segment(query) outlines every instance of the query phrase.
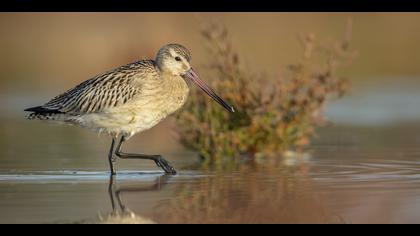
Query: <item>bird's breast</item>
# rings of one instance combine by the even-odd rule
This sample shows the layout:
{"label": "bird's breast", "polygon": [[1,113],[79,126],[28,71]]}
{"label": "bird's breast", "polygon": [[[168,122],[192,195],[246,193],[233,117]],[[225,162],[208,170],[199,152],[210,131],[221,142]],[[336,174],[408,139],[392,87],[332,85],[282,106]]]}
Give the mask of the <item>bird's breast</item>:
{"label": "bird's breast", "polygon": [[186,102],[189,94],[189,87],[181,77],[181,80],[170,81],[159,86],[152,90],[149,90],[137,98],[135,102],[130,105],[126,107],[129,113],[134,114],[135,120],[139,123],[146,123],[150,124],[158,122],[173,113],[180,109]]}
{"label": "bird's breast", "polygon": [[179,109],[186,103],[189,93],[189,89],[187,85],[186,85],[184,81],[185,86],[182,84],[175,86],[174,87],[172,91],[167,93],[167,96],[164,97],[162,102],[163,107],[164,107],[163,111],[168,115],[173,113]]}

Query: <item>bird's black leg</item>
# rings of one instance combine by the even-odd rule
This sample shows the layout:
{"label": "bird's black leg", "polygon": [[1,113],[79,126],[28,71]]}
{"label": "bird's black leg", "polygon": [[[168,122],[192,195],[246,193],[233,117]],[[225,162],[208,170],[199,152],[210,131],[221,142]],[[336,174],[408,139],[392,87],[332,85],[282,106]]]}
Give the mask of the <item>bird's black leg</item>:
{"label": "bird's black leg", "polygon": [[112,138],[112,141],[108,157],[109,161],[110,168],[111,174],[111,175],[115,175],[116,174],[115,165],[116,159],[113,155],[114,148],[115,142],[115,138]]}
{"label": "bird's black leg", "polygon": [[125,136],[122,136],[120,141],[116,149],[115,154],[119,157],[123,159],[145,159],[152,160],[168,174],[176,175],[176,170],[171,166],[169,162],[164,159],[161,155],[153,155],[137,154],[133,154],[125,153],[121,151],[122,145],[125,140]]}

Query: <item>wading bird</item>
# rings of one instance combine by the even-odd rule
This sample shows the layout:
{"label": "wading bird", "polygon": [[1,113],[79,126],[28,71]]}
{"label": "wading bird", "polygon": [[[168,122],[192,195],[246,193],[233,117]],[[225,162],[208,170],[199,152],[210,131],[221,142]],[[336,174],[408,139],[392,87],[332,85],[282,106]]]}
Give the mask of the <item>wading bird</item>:
{"label": "wading bird", "polygon": [[[190,80],[231,113],[235,109],[216,94],[206,83],[202,81],[192,68],[190,52],[183,46],[178,44],[168,44],[161,48],[157,54],[155,60],[142,60],[125,65],[92,78],[82,83],[62,94],[55,97],[44,105],[25,109],[25,111],[31,112],[26,118],[31,119],[47,120],[69,124],[90,129],[97,132],[104,132],[112,137],[111,145],[108,156],[111,174],[116,175],[115,163],[117,157],[124,159],[145,159],[152,160],[168,174],[176,174],[175,169],[160,155],[131,154],[122,152],[122,144],[135,134],[151,128],[156,125],[162,120],[182,107],[188,97]],[[121,139],[114,150],[117,138]]]}

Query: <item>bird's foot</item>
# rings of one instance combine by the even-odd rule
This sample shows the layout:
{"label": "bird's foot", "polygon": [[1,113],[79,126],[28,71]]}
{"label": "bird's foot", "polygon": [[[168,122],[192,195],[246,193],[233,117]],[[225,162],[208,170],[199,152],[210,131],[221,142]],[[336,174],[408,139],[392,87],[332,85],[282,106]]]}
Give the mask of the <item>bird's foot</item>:
{"label": "bird's foot", "polygon": [[161,157],[160,157],[155,160],[155,163],[164,170],[166,174],[176,175],[177,173],[175,169],[170,165],[170,163]]}

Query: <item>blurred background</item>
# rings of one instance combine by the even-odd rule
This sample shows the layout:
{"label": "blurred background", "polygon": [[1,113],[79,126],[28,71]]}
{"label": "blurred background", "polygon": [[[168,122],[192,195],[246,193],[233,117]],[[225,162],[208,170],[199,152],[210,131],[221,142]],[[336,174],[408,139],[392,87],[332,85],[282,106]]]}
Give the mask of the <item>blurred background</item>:
{"label": "blurred background", "polygon": [[[321,218],[316,214],[309,216],[304,212],[331,211],[345,222],[418,222],[420,209],[419,143],[420,99],[420,14],[416,13],[0,13],[0,173],[1,211],[0,222],[38,222],[40,218],[49,221],[60,219],[77,219],[94,215],[95,211],[109,207],[105,196],[106,185],[90,189],[85,185],[62,188],[60,184],[42,185],[42,191],[55,193],[53,202],[46,202],[43,194],[33,186],[30,178],[23,180],[25,184],[15,186],[13,173],[33,173],[37,171],[81,170],[86,171],[108,171],[106,155],[110,141],[108,137],[100,136],[83,129],[51,125],[25,120],[23,109],[42,104],[52,97],[100,73],[143,58],[153,58],[162,45],[175,42],[185,45],[192,52],[193,64],[203,74],[208,57],[199,32],[201,20],[216,20],[226,25],[232,41],[248,70],[254,73],[265,73],[273,78],[286,66],[301,60],[302,49],[297,37],[299,33],[313,33],[323,42],[343,37],[347,20],[351,19],[353,23],[351,47],[357,50],[358,56],[351,65],[338,72],[349,79],[353,89],[344,98],[329,104],[326,113],[332,124],[319,129],[318,135],[312,146],[313,150],[311,162],[304,158],[284,159],[285,169],[270,172],[274,177],[267,182],[280,178],[282,196],[277,200],[284,203],[285,198],[290,209],[277,220],[281,222],[313,222]],[[163,154],[180,169],[196,163],[196,155],[182,147],[170,131],[174,124],[169,118],[155,128],[135,136],[125,147],[132,152]],[[198,181],[192,188],[185,176],[161,195],[159,191],[142,199],[137,197],[131,205],[150,216],[156,214],[149,208],[159,200],[167,200],[180,191],[176,186],[186,183],[187,191],[206,195],[209,185],[217,191],[217,186]],[[238,197],[254,196],[255,204],[268,201],[259,198],[258,189],[232,190],[228,181],[225,198],[231,197],[234,203]],[[118,164],[118,168],[132,170],[155,168],[154,163],[127,161]],[[168,222],[181,219],[176,216],[159,216],[155,218]],[[240,178],[238,182],[252,185],[256,179],[245,180]],[[220,207],[220,214],[229,218],[222,210],[230,207]],[[223,178],[216,181],[222,185],[227,182]],[[76,183],[83,180],[71,179],[68,183]],[[304,196],[303,208],[301,202],[299,196]],[[74,209],[75,200],[80,207]],[[193,216],[188,221],[201,218]],[[317,209],[304,207],[314,206],[314,201]],[[221,218],[218,214],[212,220]],[[192,200],[187,197],[184,203]]]}
{"label": "blurred background", "polygon": [[[226,25],[230,33],[233,43],[251,72],[263,72],[273,76],[279,73],[281,68],[300,59],[301,46],[296,38],[299,33],[315,33],[320,40],[325,42],[343,36],[347,19],[353,19],[352,47],[360,53],[352,65],[339,72],[349,78],[356,88],[361,87],[375,88],[367,93],[374,97],[370,102],[381,107],[374,110],[380,118],[358,107],[357,112],[332,114],[332,119],[349,122],[349,115],[363,116],[367,112],[366,123],[370,119],[380,119],[384,122],[399,116],[420,118],[416,110],[389,113],[381,108],[384,103],[399,105],[398,101],[413,102],[420,68],[418,64],[420,53],[419,39],[420,35],[420,15],[415,13],[228,13],[73,13],[1,13],[0,18],[0,49],[3,55],[0,59],[0,88],[2,109],[17,102],[22,106],[33,106],[97,74],[124,64],[143,58],[154,58],[156,51],[163,45],[170,42],[178,42],[187,46],[192,51],[195,68],[206,64],[208,56],[199,33],[201,19],[219,21]],[[392,102],[381,96],[386,95],[393,96],[397,90],[404,90],[402,98]],[[21,96],[34,96],[39,98],[30,102]],[[387,90],[383,90],[384,84],[391,85]],[[404,109],[399,106],[393,106],[396,109]]]}

